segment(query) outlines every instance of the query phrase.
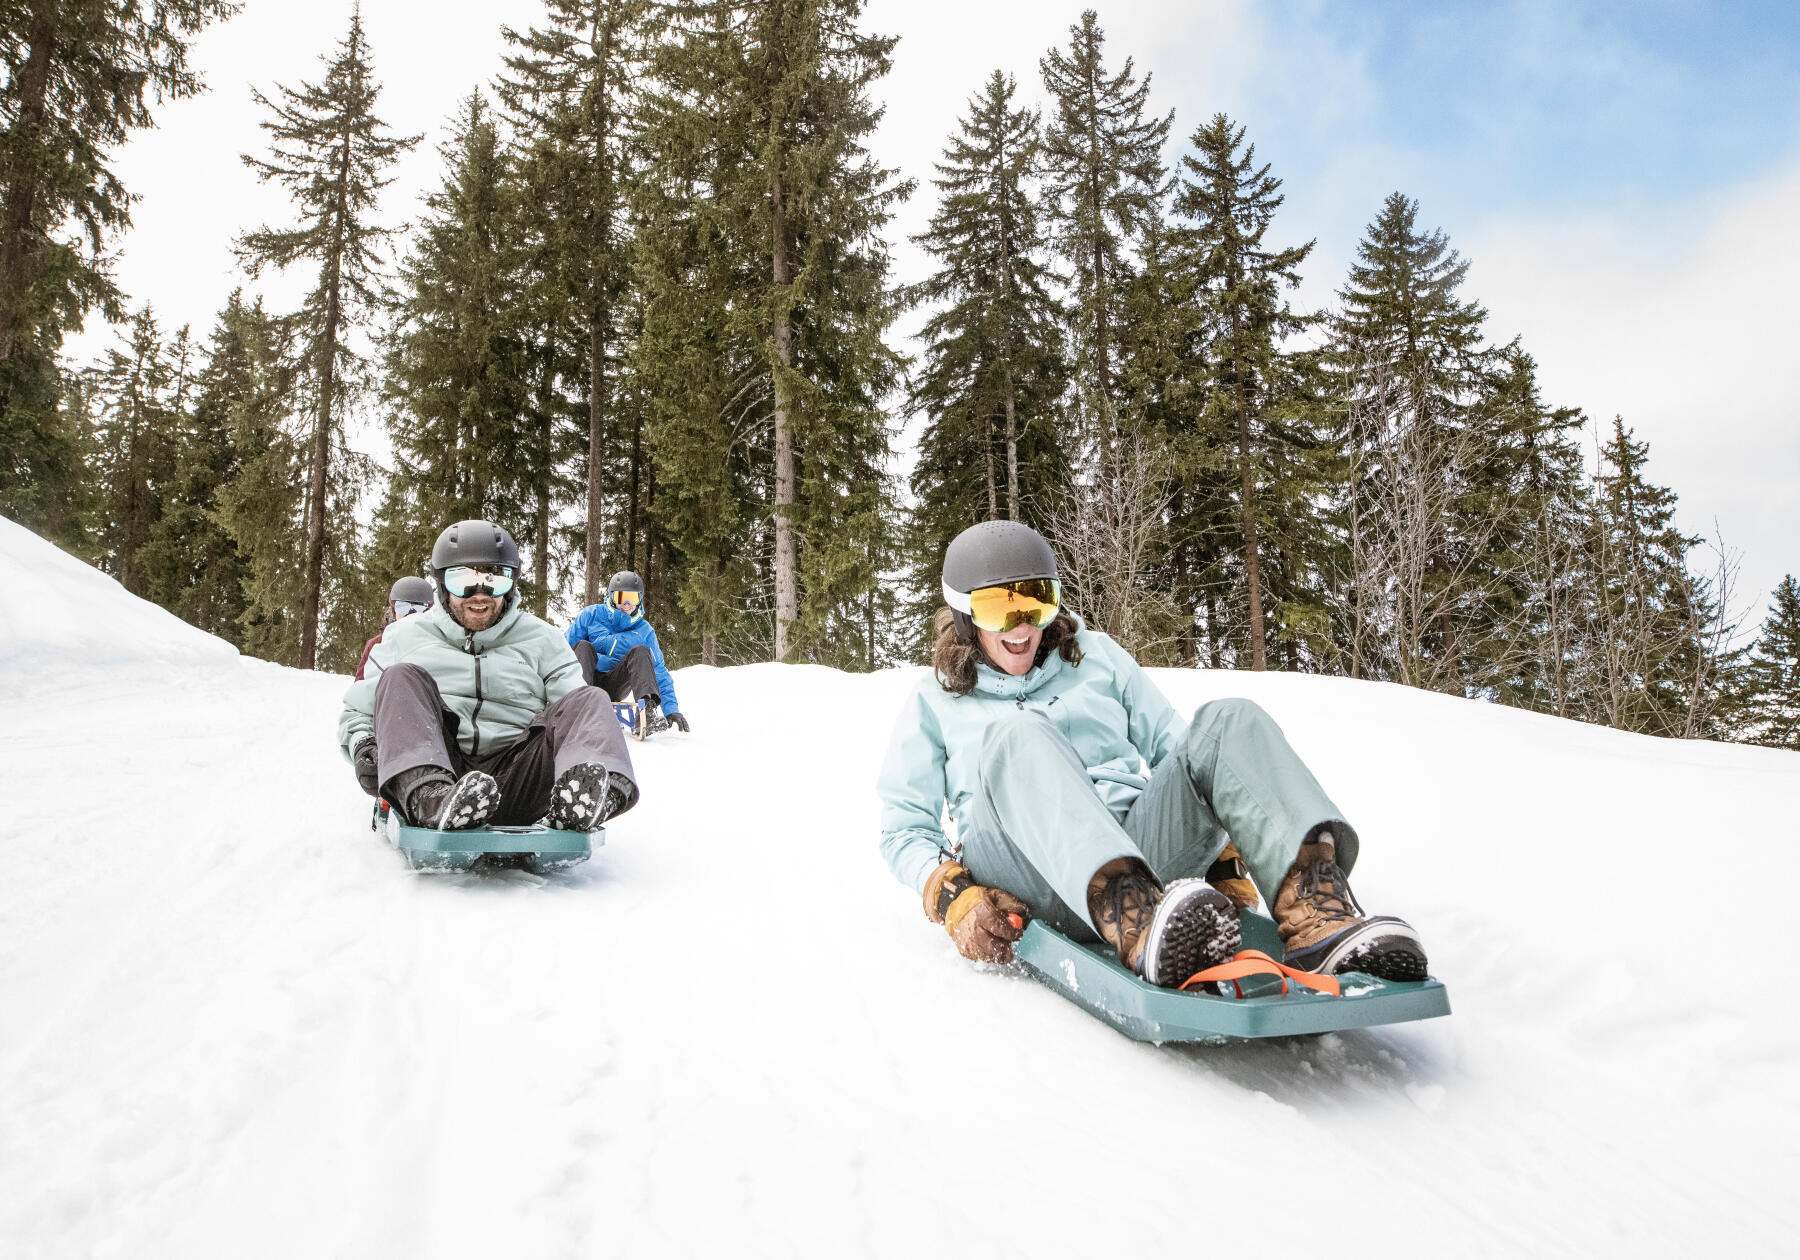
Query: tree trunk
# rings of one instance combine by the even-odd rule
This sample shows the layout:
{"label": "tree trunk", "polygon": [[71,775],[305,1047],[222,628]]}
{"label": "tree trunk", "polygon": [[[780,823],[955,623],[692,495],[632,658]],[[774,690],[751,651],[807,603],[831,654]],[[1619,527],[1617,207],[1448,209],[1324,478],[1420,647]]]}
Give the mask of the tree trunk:
{"label": "tree trunk", "polygon": [[534,527],[536,546],[534,582],[537,588],[534,599],[534,612],[541,617],[546,616],[548,596],[551,517],[550,488],[554,431],[554,369],[555,357],[551,332],[545,333],[545,347],[543,371],[538,388],[538,402],[541,419],[540,442],[540,465],[536,472]]}
{"label": "tree trunk", "polygon": [[627,531],[625,545],[626,566],[644,575],[647,564],[648,543],[646,538],[646,561],[644,565],[639,564],[637,558],[637,544],[639,528],[639,484],[642,473],[641,451],[642,413],[634,415],[633,424],[627,518]]}
{"label": "tree trunk", "polygon": [[991,421],[984,417],[982,424],[983,449],[985,460],[987,499],[987,519],[997,519],[999,514],[998,495],[992,427]]}
{"label": "tree trunk", "polygon": [[1238,404],[1237,430],[1240,480],[1241,520],[1245,546],[1246,577],[1249,602],[1249,629],[1252,653],[1252,670],[1266,670],[1266,646],[1260,577],[1260,562],[1254,504],[1254,479],[1251,461],[1249,405],[1244,390],[1240,362],[1235,387]]}
{"label": "tree trunk", "polygon": [[716,553],[708,555],[706,563],[706,585],[707,595],[703,623],[705,627],[702,637],[702,663],[708,666],[716,666],[718,662],[718,639],[716,628],[717,593],[719,580],[719,558]]}
{"label": "tree trunk", "polygon": [[607,399],[606,354],[611,311],[606,299],[604,264],[610,244],[612,194],[608,147],[611,120],[607,108],[607,79],[611,63],[613,32],[609,21],[596,15],[591,46],[598,70],[594,160],[598,183],[594,213],[594,268],[595,301],[589,335],[589,432],[584,604],[600,602],[605,558],[604,537],[602,531]]}
{"label": "tree trunk", "polygon": [[321,600],[326,503],[335,377],[335,350],[341,313],[340,272],[344,243],[352,136],[342,135],[331,254],[327,262],[328,275],[325,325],[320,341],[319,396],[308,488],[304,592],[301,615],[302,640],[299,666],[304,669],[315,668]]}
{"label": "tree trunk", "polygon": [[788,625],[797,618],[797,550],[791,515],[795,501],[796,471],[784,370],[792,367],[792,333],[787,288],[790,281],[785,230],[785,191],[782,171],[778,163],[771,174],[772,224],[772,283],[778,297],[771,331],[777,361],[781,368],[774,373],[774,470],[775,596],[776,600],[775,659],[784,660],[788,652]]}
{"label": "tree trunk", "polygon": [[[6,190],[0,238],[0,364],[12,357],[20,314],[27,302],[30,287],[28,274],[32,253],[32,213],[37,200],[38,184],[26,169],[16,174]],[[17,82],[19,101],[14,129],[15,152],[29,154],[45,121],[47,94],[56,30],[56,5],[48,0],[38,0],[27,37],[29,51]]]}

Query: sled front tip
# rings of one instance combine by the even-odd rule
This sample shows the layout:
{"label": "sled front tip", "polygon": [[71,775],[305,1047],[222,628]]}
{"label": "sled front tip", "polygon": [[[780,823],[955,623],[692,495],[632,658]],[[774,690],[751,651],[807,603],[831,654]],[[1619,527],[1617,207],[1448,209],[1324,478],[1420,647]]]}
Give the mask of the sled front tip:
{"label": "sled front tip", "polygon": [[[1290,985],[1284,995],[1275,979],[1257,987],[1246,982],[1244,998],[1179,991],[1155,987],[1121,967],[1110,947],[1082,945],[1035,920],[1014,947],[1015,956],[1038,979],[1134,1040],[1162,1043],[1306,1035],[1426,1019],[1451,1013],[1446,988],[1434,978],[1417,983],[1382,981],[1358,972],[1342,974],[1342,995],[1333,996]],[[1265,950],[1279,958],[1281,950],[1272,920],[1248,912],[1241,917],[1245,947]]]}

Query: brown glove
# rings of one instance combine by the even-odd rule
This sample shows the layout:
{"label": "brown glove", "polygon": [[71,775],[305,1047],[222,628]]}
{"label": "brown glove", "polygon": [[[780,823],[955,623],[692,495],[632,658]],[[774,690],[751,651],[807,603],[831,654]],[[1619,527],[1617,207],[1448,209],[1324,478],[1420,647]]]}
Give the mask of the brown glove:
{"label": "brown glove", "polygon": [[969,960],[1005,964],[1013,961],[1012,944],[1023,935],[1028,908],[1022,901],[1004,890],[977,885],[962,864],[950,860],[940,864],[930,875],[924,893],[924,908],[930,921],[942,923],[961,954]]}

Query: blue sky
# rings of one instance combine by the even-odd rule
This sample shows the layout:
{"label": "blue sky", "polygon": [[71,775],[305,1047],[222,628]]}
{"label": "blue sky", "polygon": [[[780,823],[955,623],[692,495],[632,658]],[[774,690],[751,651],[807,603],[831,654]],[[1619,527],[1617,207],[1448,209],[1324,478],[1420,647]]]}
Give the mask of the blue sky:
{"label": "blue sky", "polygon": [[[1800,393],[1792,382],[1800,267],[1800,3],[1721,4],[1350,0],[1120,0],[1096,5],[1115,67],[1128,56],[1154,77],[1153,106],[1177,111],[1171,161],[1194,129],[1219,110],[1242,124],[1288,194],[1272,242],[1318,241],[1296,300],[1308,309],[1329,308],[1362,233],[1387,193],[1399,190],[1419,200],[1421,224],[1442,228],[1472,264],[1465,293],[1487,306],[1494,339],[1524,338],[1552,403],[1577,405],[1602,422],[1618,411],[1651,445],[1650,475],[1677,490],[1689,532],[1720,533],[1743,556],[1739,594],[1758,621],[1769,589],[1800,565]],[[312,77],[346,25],[351,0],[248,0],[240,17],[206,32],[193,54],[212,91],[159,110],[160,129],[138,136],[117,160],[138,200],[119,275],[134,299],[153,301],[165,323],[206,329],[237,278],[229,246],[234,233],[288,213],[277,192],[257,186],[237,155],[263,146],[248,91]],[[968,98],[995,67],[1016,75],[1023,100],[1041,99],[1037,59],[1067,39],[1085,4],[1034,0],[868,0],[865,26],[901,37],[893,71],[877,88],[889,111],[871,147],[921,187],[893,224],[897,277],[918,280],[927,262],[904,238],[923,228],[935,203],[930,171]],[[493,78],[503,49],[498,27],[540,21],[541,0],[362,0],[390,124],[428,136],[389,189],[390,218],[406,219],[440,176],[436,146],[460,96]],[[79,356],[103,349],[111,335],[99,326],[70,347]],[[288,299],[280,280],[263,285],[277,304]]]}

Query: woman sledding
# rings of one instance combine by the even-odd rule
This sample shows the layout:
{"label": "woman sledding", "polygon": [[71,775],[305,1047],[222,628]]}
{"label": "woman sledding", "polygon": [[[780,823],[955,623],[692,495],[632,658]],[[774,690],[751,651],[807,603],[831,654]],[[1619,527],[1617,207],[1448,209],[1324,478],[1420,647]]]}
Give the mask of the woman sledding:
{"label": "woman sledding", "polygon": [[[1265,712],[1247,699],[1205,703],[1186,724],[1134,660],[1110,639],[1061,609],[1056,558],[1042,535],[1018,522],[994,521],[964,530],[946,550],[932,674],[920,682],[899,717],[879,780],[883,853],[895,875],[923,895],[925,911],[973,961],[1007,962],[1029,916],[1080,940],[1104,939],[1127,967],[1157,986],[1178,987],[1194,973],[1230,959],[1239,949],[1238,905],[1202,877],[1231,843],[1276,920],[1289,967],[1331,973],[1354,970],[1393,980],[1425,980],[1426,957],[1416,932],[1399,918],[1364,915],[1347,883],[1360,840]],[[955,848],[943,833],[945,803],[955,822]]]}

